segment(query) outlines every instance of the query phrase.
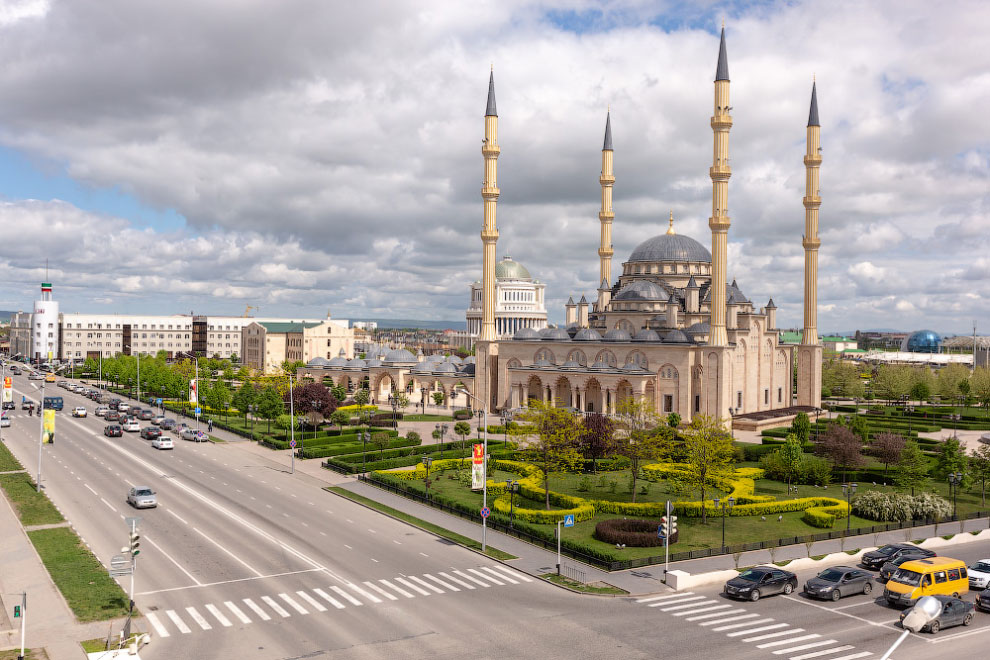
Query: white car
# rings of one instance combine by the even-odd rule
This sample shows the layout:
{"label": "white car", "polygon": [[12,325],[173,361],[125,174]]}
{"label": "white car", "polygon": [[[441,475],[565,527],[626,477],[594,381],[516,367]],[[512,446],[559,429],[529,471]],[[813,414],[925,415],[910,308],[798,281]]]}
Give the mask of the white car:
{"label": "white car", "polygon": [[970,590],[977,591],[990,587],[990,559],[983,559],[968,568]]}
{"label": "white car", "polygon": [[1,418],[0,416],[0,427],[4,428],[9,427],[11,426],[11,422],[10,418],[6,416],[2,416]]}
{"label": "white car", "polygon": [[140,424],[137,420],[129,420],[122,424],[122,429],[127,432],[139,432],[141,428]]}
{"label": "white car", "polygon": [[72,417],[79,417],[83,418],[87,417],[87,411],[85,407],[79,406],[73,409],[72,413]]}
{"label": "white car", "polygon": [[151,444],[152,447],[158,449],[174,449],[174,445],[173,441],[170,437],[164,436],[160,436],[152,439]]}
{"label": "white car", "polygon": [[125,402],[122,402],[118,404],[118,412],[122,413],[127,411],[131,408],[129,404]]}
{"label": "white car", "polygon": [[101,417],[105,416],[109,409],[108,407],[104,406],[99,406],[95,409],[94,413],[96,416]]}
{"label": "white car", "polygon": [[157,426],[165,419],[164,415],[158,414],[160,415],[156,415],[150,420],[152,424]]}

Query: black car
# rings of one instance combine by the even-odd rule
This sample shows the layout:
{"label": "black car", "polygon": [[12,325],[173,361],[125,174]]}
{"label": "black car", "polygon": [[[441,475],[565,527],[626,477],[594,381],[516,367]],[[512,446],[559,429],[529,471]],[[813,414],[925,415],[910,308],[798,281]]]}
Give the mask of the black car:
{"label": "black car", "polygon": [[[936,599],[942,604],[942,610],[937,617],[921,628],[921,632],[937,633],[941,629],[958,625],[969,626],[974,618],[973,609],[973,604],[951,596],[939,595],[930,596]],[[900,616],[900,622],[915,608],[911,607],[903,611]]]}
{"label": "black car", "polygon": [[980,592],[977,596],[975,603],[976,609],[986,612],[990,612],[990,587]]}
{"label": "black car", "polygon": [[763,596],[779,593],[790,594],[798,585],[798,580],[794,573],[775,567],[757,567],[744,571],[738,576],[727,581],[724,588],[725,595],[733,598],[746,599],[754,602]]}
{"label": "black car", "polygon": [[152,426],[150,427],[146,427],[141,430],[140,435],[143,438],[149,440],[157,438],[161,436],[161,431],[156,427]]}
{"label": "black car", "polygon": [[862,570],[847,566],[836,566],[822,571],[814,578],[807,581],[804,587],[804,592],[807,596],[815,598],[837,600],[846,595],[857,594],[870,594],[873,588],[872,574]]}
{"label": "black car", "polygon": [[118,410],[118,407],[121,402],[120,399],[111,399],[108,405],[110,409],[115,411]]}
{"label": "black car", "polygon": [[[906,552],[894,559],[884,563],[876,579],[882,583],[886,583],[903,563],[910,561],[924,558],[932,555],[910,552]],[[917,549],[926,553],[931,552],[923,549],[919,548]]]}
{"label": "black car", "polygon": [[903,554],[908,553],[914,554],[916,558],[934,557],[936,553],[913,544],[909,543],[896,543],[882,546],[876,550],[865,553],[862,558],[861,563],[864,567],[873,570],[878,570],[887,562],[897,558]]}
{"label": "black car", "polygon": [[120,426],[115,424],[111,424],[104,427],[104,435],[108,437],[122,437],[122,430]]}
{"label": "black car", "polygon": [[106,421],[120,421],[121,417],[121,414],[115,410],[108,410],[104,417]]}
{"label": "black car", "polygon": [[159,429],[166,431],[174,429],[176,426],[176,420],[170,418],[166,418],[161,421],[158,425]]}
{"label": "black car", "polygon": [[5,410],[13,410],[17,407],[14,401],[4,401],[2,405],[2,409]]}

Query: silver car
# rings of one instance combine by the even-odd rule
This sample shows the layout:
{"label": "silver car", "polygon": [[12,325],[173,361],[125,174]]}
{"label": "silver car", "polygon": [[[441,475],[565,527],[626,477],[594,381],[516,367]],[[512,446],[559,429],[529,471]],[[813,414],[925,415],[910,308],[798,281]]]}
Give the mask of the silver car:
{"label": "silver car", "polygon": [[127,502],[135,508],[148,508],[157,507],[157,502],[156,493],[150,487],[142,486],[130,489],[127,498]]}
{"label": "silver car", "polygon": [[180,435],[182,439],[198,442],[207,442],[209,439],[206,433],[200,430],[187,427],[181,431]]}

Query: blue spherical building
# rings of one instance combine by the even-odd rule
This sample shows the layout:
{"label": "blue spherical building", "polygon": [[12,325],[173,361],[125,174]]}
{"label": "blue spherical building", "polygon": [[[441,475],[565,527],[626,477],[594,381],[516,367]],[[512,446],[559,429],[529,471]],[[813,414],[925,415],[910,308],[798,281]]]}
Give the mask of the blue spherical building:
{"label": "blue spherical building", "polygon": [[902,351],[922,353],[939,353],[942,341],[941,337],[933,331],[927,330],[919,330],[909,335],[903,342],[901,348]]}

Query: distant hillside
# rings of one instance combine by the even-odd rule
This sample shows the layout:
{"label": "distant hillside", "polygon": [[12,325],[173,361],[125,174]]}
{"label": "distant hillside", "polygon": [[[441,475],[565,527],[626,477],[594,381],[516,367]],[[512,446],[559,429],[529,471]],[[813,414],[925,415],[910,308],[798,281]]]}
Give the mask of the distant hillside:
{"label": "distant hillside", "polygon": [[0,310],[0,322],[9,322],[10,318],[16,312],[10,311],[6,311]]}
{"label": "distant hillside", "polygon": [[462,331],[466,329],[466,321],[437,321],[406,319],[361,318],[350,320],[354,321],[369,321],[378,323],[378,329],[397,329],[412,328],[432,330],[440,330],[449,329]]}

